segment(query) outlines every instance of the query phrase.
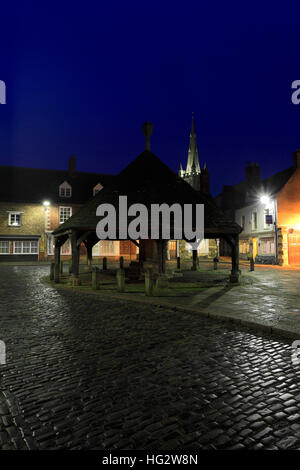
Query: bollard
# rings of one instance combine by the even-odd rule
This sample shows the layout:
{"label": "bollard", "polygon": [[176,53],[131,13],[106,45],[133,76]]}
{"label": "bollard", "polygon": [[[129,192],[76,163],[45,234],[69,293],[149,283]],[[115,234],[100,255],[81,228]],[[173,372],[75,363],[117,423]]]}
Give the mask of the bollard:
{"label": "bollard", "polygon": [[254,260],[252,256],[250,259],[250,271],[254,271]]}
{"label": "bollard", "polygon": [[119,259],[119,265],[120,269],[123,269],[124,267],[124,259],[122,255]]}
{"label": "bollard", "polygon": [[98,290],[100,287],[100,275],[99,268],[97,267],[93,267],[92,272],[92,289],[94,290]]}
{"label": "bollard", "polygon": [[152,270],[150,269],[145,272],[145,295],[148,296],[152,296],[153,294],[153,289],[154,283]]}
{"label": "bollard", "polygon": [[124,292],[125,290],[125,273],[124,269],[121,269],[121,268],[117,270],[117,287],[119,292]]}
{"label": "bollard", "polygon": [[60,274],[63,274],[63,261],[60,261]]}
{"label": "bollard", "polygon": [[217,270],[218,268],[218,264],[219,260],[216,256],[213,260],[214,264],[214,270]]}
{"label": "bollard", "polygon": [[107,270],[107,259],[105,256],[103,259],[103,267],[102,268],[103,270]]}
{"label": "bollard", "polygon": [[161,289],[165,289],[169,287],[169,284],[167,275],[163,274],[161,274],[157,277],[155,287],[157,290]]}
{"label": "bollard", "polygon": [[177,258],[177,269],[180,269],[181,265],[181,261],[179,255]]}
{"label": "bollard", "polygon": [[53,262],[51,262],[50,269],[50,280],[54,281],[52,280],[54,280],[54,275],[55,263]]}

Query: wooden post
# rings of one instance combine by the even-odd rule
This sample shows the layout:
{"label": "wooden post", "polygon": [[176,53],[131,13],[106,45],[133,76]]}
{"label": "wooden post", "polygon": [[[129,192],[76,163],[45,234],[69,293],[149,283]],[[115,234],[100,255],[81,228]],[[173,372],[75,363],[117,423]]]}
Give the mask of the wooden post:
{"label": "wooden post", "polygon": [[238,235],[234,235],[232,238],[232,268],[230,278],[230,282],[235,283],[239,282],[239,239]]}
{"label": "wooden post", "polygon": [[60,246],[59,242],[57,238],[55,241],[55,248],[54,261],[55,265],[54,270],[54,281],[57,283],[59,283],[60,277],[60,250],[61,244]]}
{"label": "wooden post", "polygon": [[92,265],[92,245],[90,243],[86,243],[85,246],[86,246],[87,256],[87,264],[90,268]]}
{"label": "wooden post", "polygon": [[92,289],[94,290],[98,290],[100,287],[100,283],[99,268],[97,267],[93,267],[92,270]]}
{"label": "wooden post", "polygon": [[123,269],[124,267],[124,257],[122,256],[120,256],[119,261],[119,265],[120,269]]}
{"label": "wooden post", "polygon": [[145,295],[148,296],[152,296],[153,294],[153,288],[154,284],[153,275],[152,271],[149,268],[146,272],[145,270]]}
{"label": "wooden post", "polygon": [[160,240],[156,240],[157,244],[158,260],[158,270],[159,274],[161,274],[165,273],[166,260],[166,256],[167,240],[166,240],[158,239]]}
{"label": "wooden post", "polygon": [[50,269],[50,280],[54,281],[52,280],[54,280],[55,267],[55,263],[53,262],[51,262]]}
{"label": "wooden post", "polygon": [[179,256],[177,256],[177,269],[180,269],[181,267],[181,261]]}
{"label": "wooden post", "polygon": [[72,253],[72,273],[75,278],[78,278],[79,276],[79,251],[80,247],[77,246],[77,234],[75,230],[73,230],[72,233],[71,237]]}
{"label": "wooden post", "polygon": [[162,272],[165,273],[166,271],[166,264],[167,254],[168,240],[162,240]]}
{"label": "wooden post", "polygon": [[196,271],[198,266],[198,255],[197,250],[192,250],[192,260],[193,262],[191,270]]}
{"label": "wooden post", "polygon": [[107,270],[107,259],[105,256],[103,259],[103,267],[102,268],[103,270]]}
{"label": "wooden post", "polygon": [[117,272],[117,283],[118,291],[120,292],[124,292],[125,290],[125,273],[124,269],[118,269]]}

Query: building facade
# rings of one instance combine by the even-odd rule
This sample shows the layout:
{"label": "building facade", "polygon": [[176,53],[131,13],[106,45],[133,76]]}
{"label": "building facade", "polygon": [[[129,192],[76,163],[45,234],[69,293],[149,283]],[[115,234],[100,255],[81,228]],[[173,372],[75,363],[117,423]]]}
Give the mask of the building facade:
{"label": "building facade", "polygon": [[[296,151],[293,156],[293,165],[288,168],[265,179],[261,179],[260,168],[257,163],[248,164],[246,168],[245,180],[237,185],[224,187],[222,194],[217,197],[218,204],[235,218],[235,220],[243,229],[240,235],[240,258],[254,257],[256,263],[286,265],[300,265],[300,151]],[[221,244],[221,254],[228,255],[226,244]]]}
{"label": "building facade", "polygon": [[[53,259],[54,253],[54,241],[52,233],[55,229],[78,211],[80,207],[102,190],[104,186],[111,183],[114,177],[110,175],[81,172],[76,170],[76,161],[73,155],[69,160],[68,170],[47,170],[13,167],[4,166],[0,168],[0,261],[40,261]],[[136,246],[130,242],[123,243],[119,242],[101,241],[94,247],[93,255],[95,259],[105,256],[116,258],[122,255],[126,258],[136,259]],[[70,240],[67,240],[61,248],[62,259],[69,259],[71,255],[71,247]],[[85,256],[86,252],[85,247],[81,246],[81,256]]]}

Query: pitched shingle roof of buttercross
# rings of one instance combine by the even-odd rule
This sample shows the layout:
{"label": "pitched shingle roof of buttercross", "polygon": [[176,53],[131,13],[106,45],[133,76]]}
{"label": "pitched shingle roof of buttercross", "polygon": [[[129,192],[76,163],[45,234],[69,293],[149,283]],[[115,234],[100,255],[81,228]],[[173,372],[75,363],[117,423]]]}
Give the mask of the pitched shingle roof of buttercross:
{"label": "pitched shingle roof of buttercross", "polygon": [[191,204],[193,203],[204,204],[205,224],[205,232],[208,234],[221,234],[238,233],[241,231],[241,227],[224,214],[216,205],[212,197],[200,193],[194,190],[191,186],[178,176],[156,156],[151,151],[144,151],[123,170],[115,179],[111,184],[105,187],[93,198],[64,223],[57,228],[53,233],[57,235],[71,229],[90,230],[94,230],[100,219],[96,214],[97,207],[101,204],[108,203],[113,205],[116,209],[118,220],[119,196],[127,196],[127,206],[137,203],[144,204],[148,209],[153,204],[159,204],[166,203],[170,205],[174,203],[185,204]]}

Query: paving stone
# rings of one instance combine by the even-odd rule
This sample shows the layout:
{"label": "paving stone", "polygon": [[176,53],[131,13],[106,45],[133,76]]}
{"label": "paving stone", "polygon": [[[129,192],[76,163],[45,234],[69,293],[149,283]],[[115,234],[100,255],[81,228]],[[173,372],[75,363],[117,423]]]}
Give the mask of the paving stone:
{"label": "paving stone", "polygon": [[295,436],[290,436],[284,439],[283,439],[276,444],[279,448],[279,449],[284,450],[291,448],[297,443],[297,438],[293,437]]}

